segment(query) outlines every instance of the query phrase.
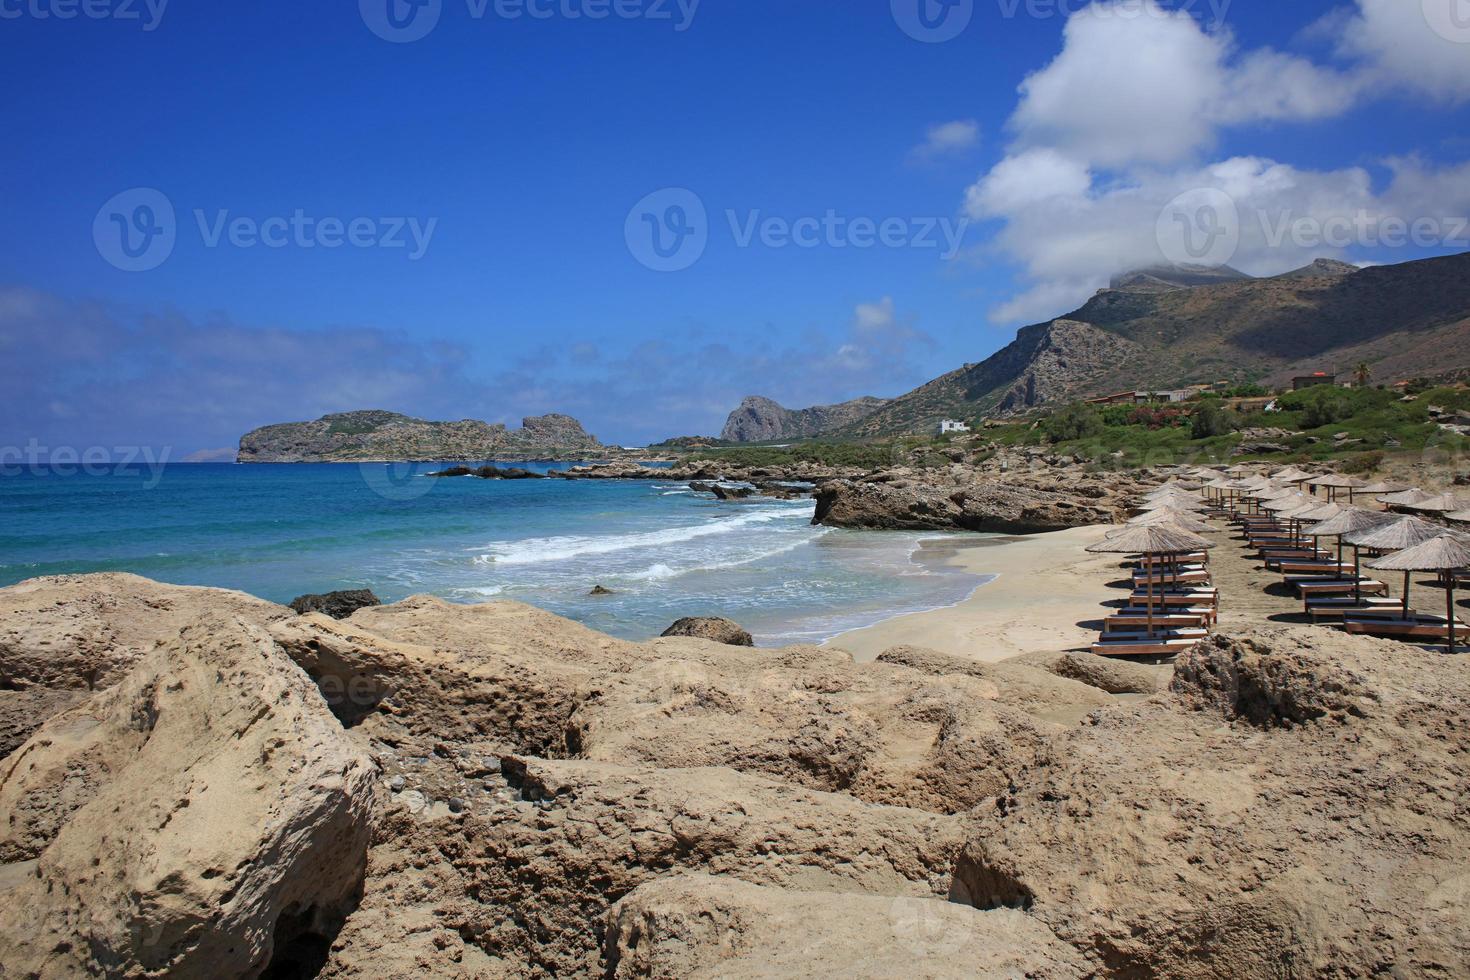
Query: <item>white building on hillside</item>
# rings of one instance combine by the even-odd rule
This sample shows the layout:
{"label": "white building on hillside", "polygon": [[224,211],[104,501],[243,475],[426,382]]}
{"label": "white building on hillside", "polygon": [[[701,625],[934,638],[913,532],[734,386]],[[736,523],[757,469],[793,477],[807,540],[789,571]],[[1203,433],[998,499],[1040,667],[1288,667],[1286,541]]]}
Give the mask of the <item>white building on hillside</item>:
{"label": "white building on hillside", "polygon": [[972,431],[968,424],[961,421],[946,419],[941,422],[940,429],[940,435],[955,433],[966,433]]}

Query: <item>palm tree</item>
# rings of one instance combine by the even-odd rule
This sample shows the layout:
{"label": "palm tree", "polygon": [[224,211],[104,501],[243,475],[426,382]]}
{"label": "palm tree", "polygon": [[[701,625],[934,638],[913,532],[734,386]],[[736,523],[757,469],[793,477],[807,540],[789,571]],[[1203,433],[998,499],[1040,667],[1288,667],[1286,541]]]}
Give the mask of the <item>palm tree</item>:
{"label": "palm tree", "polygon": [[1372,378],[1372,370],[1368,363],[1366,361],[1358,363],[1354,370],[1354,377],[1357,387],[1362,388],[1366,388],[1369,384]]}

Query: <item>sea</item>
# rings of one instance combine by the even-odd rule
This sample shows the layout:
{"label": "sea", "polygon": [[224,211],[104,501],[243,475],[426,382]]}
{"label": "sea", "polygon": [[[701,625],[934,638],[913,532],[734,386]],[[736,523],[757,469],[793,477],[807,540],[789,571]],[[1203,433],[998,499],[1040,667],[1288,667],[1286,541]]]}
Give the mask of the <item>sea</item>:
{"label": "sea", "polygon": [[[952,561],[959,538],[942,534],[858,531],[812,526],[814,502],[765,499],[719,502],[678,482],[439,479],[428,475],[447,464],[173,464],[153,467],[137,464],[9,468],[0,475],[0,587],[41,575],[126,571],[168,583],[228,587],[284,604],[300,594],[368,587],[387,603],[425,592],[459,604],[505,599],[530,603],[624,639],[647,639],[685,616],[726,616],[752,631],[760,645],[814,643],[894,616],[954,605],[994,577],[961,571]],[[540,472],[574,464],[510,463]],[[614,594],[590,596],[598,584]]]}

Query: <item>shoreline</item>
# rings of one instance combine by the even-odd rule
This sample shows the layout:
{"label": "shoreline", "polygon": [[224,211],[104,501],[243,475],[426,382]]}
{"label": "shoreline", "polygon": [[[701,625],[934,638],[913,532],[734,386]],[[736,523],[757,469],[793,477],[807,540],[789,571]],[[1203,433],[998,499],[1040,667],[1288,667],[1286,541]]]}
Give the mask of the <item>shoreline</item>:
{"label": "shoreline", "polygon": [[1109,584],[1121,578],[1117,557],[1089,554],[1084,549],[1104,537],[1108,527],[1096,525],[1035,535],[995,537],[955,543],[954,553],[942,560],[971,574],[995,577],[977,585],[968,597],[950,606],[914,613],[901,613],[871,625],[834,635],[820,645],[849,652],[857,662],[870,662],[895,645],[923,647],[981,662],[993,663],[1020,655],[1085,650],[1095,641],[1096,629],[1077,625],[1102,619],[1102,605],[1122,594]]}

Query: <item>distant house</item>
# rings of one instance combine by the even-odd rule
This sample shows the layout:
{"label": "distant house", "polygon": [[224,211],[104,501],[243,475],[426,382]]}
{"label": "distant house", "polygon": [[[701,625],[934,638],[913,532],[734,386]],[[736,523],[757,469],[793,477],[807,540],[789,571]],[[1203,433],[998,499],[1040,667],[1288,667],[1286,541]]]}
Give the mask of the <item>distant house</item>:
{"label": "distant house", "polygon": [[940,428],[940,434],[943,435],[955,433],[967,433],[971,431],[971,427],[965,422],[949,419],[941,421]]}
{"label": "distant house", "polygon": [[1189,388],[1174,390],[1146,391],[1135,390],[1116,393],[1087,400],[1089,404],[1107,406],[1125,404],[1147,404],[1153,402],[1178,403],[1186,401],[1204,389],[1202,385]]}
{"label": "distant house", "polygon": [[1337,377],[1320,371],[1310,375],[1300,376],[1293,378],[1293,391],[1323,385],[1337,385]]}

